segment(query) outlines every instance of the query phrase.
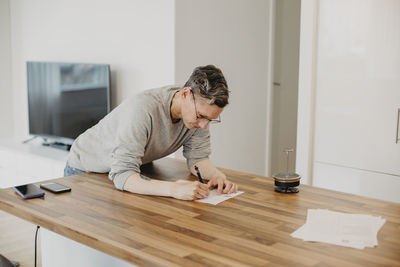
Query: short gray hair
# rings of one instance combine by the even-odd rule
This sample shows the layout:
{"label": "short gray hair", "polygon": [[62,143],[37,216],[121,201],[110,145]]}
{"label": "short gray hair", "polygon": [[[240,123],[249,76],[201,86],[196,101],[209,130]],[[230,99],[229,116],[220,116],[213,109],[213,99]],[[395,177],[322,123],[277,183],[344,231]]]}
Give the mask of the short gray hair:
{"label": "short gray hair", "polygon": [[208,65],[206,66],[200,66],[195,68],[189,79],[185,84],[185,87],[191,87],[192,92],[210,100],[209,104],[215,104],[222,108],[228,104],[229,92],[227,83],[221,70],[213,65]]}

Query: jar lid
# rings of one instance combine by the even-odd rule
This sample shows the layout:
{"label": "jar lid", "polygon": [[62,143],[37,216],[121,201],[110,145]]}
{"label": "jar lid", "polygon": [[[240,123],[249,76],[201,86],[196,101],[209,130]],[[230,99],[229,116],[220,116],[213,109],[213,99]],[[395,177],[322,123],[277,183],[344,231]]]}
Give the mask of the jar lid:
{"label": "jar lid", "polygon": [[301,176],[299,174],[295,173],[279,173],[277,174],[272,176],[275,180],[287,182],[291,182],[300,180]]}

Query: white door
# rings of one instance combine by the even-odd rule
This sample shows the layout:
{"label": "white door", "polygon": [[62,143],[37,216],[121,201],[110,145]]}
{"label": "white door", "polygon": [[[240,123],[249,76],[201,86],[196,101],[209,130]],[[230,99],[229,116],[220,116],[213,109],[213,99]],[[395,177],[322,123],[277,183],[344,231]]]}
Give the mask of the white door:
{"label": "white door", "polygon": [[347,0],[333,1],[325,0],[320,2],[319,10],[316,97],[315,160],[319,162],[323,162],[395,175],[400,175],[400,144],[396,144],[395,140],[397,129],[398,111],[400,104],[400,1],[396,0],[377,1],[373,0]]}
{"label": "white door", "polygon": [[297,159],[303,159],[297,167],[297,171],[304,172],[308,178],[312,177],[312,185],[394,201],[400,201],[400,196],[397,191],[400,186],[400,142],[396,143],[400,104],[400,1],[396,0],[377,1],[373,0],[302,1],[302,23],[301,30],[299,96],[298,147]]}

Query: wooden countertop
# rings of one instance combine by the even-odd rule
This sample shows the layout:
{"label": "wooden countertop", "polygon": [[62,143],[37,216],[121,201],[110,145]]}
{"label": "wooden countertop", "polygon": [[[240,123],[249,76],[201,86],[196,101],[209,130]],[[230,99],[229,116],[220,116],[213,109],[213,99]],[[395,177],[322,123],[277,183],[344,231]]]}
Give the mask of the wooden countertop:
{"label": "wooden countertop", "polygon": [[[337,266],[400,265],[400,204],[301,185],[299,194],[282,194],[274,192],[273,179],[230,170],[223,170],[232,181],[236,182],[245,193],[215,206],[203,203],[188,201],[182,201],[170,198],[139,195],[118,191],[105,174],[84,174],[53,180],[71,187],[73,192],[58,195],[47,193],[45,199],[22,200],[11,188],[0,190],[0,209],[69,238],[113,256],[138,265],[226,266],[300,265],[311,266],[318,265],[322,266],[333,265]],[[307,208],[324,208],[343,212],[371,214],[384,217],[387,221],[378,234],[378,247],[361,250],[320,243],[308,242],[290,237],[291,233],[305,223]],[[142,172],[151,177],[161,179],[195,179],[188,171],[184,162],[166,158],[144,167]]]}

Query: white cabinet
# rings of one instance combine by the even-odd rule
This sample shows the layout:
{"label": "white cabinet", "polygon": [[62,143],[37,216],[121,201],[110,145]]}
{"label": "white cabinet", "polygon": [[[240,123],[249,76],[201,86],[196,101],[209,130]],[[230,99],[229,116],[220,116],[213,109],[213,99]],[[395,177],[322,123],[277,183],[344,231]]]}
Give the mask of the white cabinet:
{"label": "white cabinet", "polygon": [[126,262],[118,258],[114,257],[92,248],[48,230],[42,227],[41,230],[42,267],[51,267],[55,266],[60,267],[67,267],[71,266],[78,267],[135,267],[136,265]]}
{"label": "white cabinet", "polygon": [[49,147],[45,147],[40,144],[40,140],[33,140],[37,142],[28,143],[28,144],[17,143],[13,141],[4,140],[0,142],[0,188],[5,188],[23,184],[32,183],[55,178],[63,177],[63,172],[69,151],[65,151]]}
{"label": "white cabinet", "polygon": [[379,1],[370,0],[366,1],[351,0],[337,1],[323,0],[319,2],[316,59],[314,156],[313,169],[313,185],[394,201],[400,202],[400,145],[395,142],[398,123],[398,110],[400,106],[400,1],[395,0]]}
{"label": "white cabinet", "polygon": [[326,188],[334,190],[386,200],[396,202],[400,202],[400,196],[399,192],[400,186],[400,177],[396,176],[351,168],[316,162],[314,165],[314,178],[313,186]]}

